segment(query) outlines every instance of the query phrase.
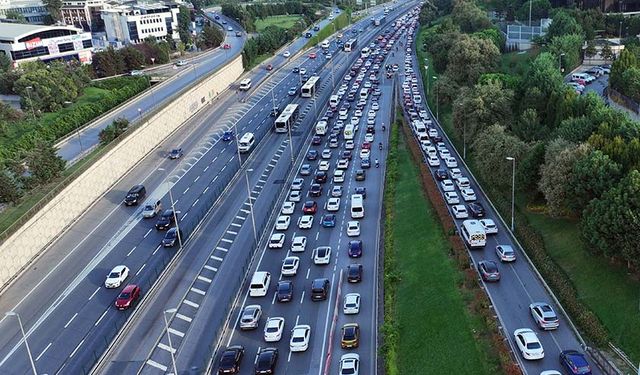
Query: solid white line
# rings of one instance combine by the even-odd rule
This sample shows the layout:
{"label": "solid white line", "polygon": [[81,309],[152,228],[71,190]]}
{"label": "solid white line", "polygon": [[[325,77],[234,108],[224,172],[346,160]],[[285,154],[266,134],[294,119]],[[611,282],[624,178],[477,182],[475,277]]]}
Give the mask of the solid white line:
{"label": "solid white line", "polygon": [[80,347],[84,342],[84,338],[76,347],[70,355],[69,358],[72,358]]}
{"label": "solid white line", "polygon": [[192,320],[192,318],[186,316],[179,313],[175,313],[177,314],[175,316],[180,319],[190,323]]}
{"label": "solid white line", "polygon": [[169,367],[167,367],[150,359],[146,361],[147,364],[151,366],[161,370],[161,371],[166,372],[168,368]]}
{"label": "solid white line", "polygon": [[65,330],[67,328],[76,317],[79,314],[77,313],[76,312],[64,326]]}
{"label": "solid white line", "polygon": [[38,361],[50,347],[52,345],[51,341],[45,348],[35,359],[35,361]]}
{"label": "solid white line", "polygon": [[197,279],[207,283],[211,283],[212,280],[203,276],[199,275],[198,274]]}
{"label": "solid white line", "polygon": [[199,304],[196,303],[186,299],[182,302],[187,305],[195,308],[199,308]]}
{"label": "solid white line", "polygon": [[226,233],[234,235],[236,235],[239,233],[234,231],[228,230],[227,230]]}
{"label": "solid white line", "polygon": [[206,292],[194,287],[190,288],[190,290],[197,294],[204,295],[206,294]]}
{"label": "solid white line", "polygon": [[182,332],[177,330],[170,327],[169,326],[168,330],[170,333],[180,337],[184,337],[185,334]]}
{"label": "solid white line", "polygon": [[89,300],[91,300],[97,293],[101,288],[99,286],[92,294],[88,299]]}
{"label": "solid white line", "polygon": [[97,326],[107,313],[110,310],[105,310],[104,312],[96,322],[94,325],[95,326]]}
{"label": "solid white line", "polygon": [[135,276],[136,276],[145,268],[146,264],[143,264],[140,269],[136,272]]}

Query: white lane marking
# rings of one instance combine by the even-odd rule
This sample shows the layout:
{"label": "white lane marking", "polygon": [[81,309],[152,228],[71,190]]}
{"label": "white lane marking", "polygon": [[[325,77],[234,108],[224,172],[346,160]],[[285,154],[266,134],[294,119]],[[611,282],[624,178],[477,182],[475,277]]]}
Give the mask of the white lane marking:
{"label": "white lane marking", "polygon": [[200,289],[194,287],[193,286],[190,290],[195,293],[197,294],[204,295],[206,294],[206,292]]}
{"label": "white lane marking", "polygon": [[109,309],[105,310],[98,320],[96,322],[94,325],[95,326],[97,326],[106,315],[109,310],[107,310]]}
{"label": "white lane marking", "polygon": [[173,354],[175,354],[176,350],[175,348],[172,348],[167,345],[162,343],[158,343],[157,347],[161,349],[165,350]]}
{"label": "white lane marking", "polygon": [[183,192],[183,195],[187,193],[189,191],[190,187],[186,188]]}
{"label": "white lane marking", "polygon": [[217,245],[216,250],[217,250],[225,252],[228,252],[228,249],[218,246]]}
{"label": "white lane marking", "polygon": [[320,232],[317,232],[316,235],[315,240],[318,241]]}
{"label": "white lane marking", "polygon": [[52,344],[52,342],[50,342],[45,348],[35,359],[36,362],[40,359],[51,346]]}
{"label": "white lane marking", "polygon": [[91,300],[97,293],[101,288],[99,286],[92,294],[88,299],[89,300]]}
{"label": "white lane marking", "polygon": [[198,181],[200,179],[200,175],[199,175],[194,179],[194,183]]}
{"label": "white lane marking", "polygon": [[201,275],[199,275],[198,274],[197,279],[202,281],[206,283],[211,283],[212,280]]}
{"label": "white lane marking", "polygon": [[199,308],[199,304],[196,303],[186,299],[182,302],[187,305],[195,308]]}
{"label": "white lane marking", "polygon": [[213,182],[215,182],[218,178],[220,176],[216,175],[212,181]]}
{"label": "white lane marking", "polygon": [[143,237],[144,238],[145,238],[151,233],[152,229],[149,229]]}
{"label": "white lane marking", "polygon": [[217,272],[217,268],[207,265],[204,265],[204,268],[211,271],[216,272]]}
{"label": "white lane marking", "polygon": [[224,242],[229,243],[233,243],[233,240],[229,240],[229,239],[222,238],[221,241]]}
{"label": "white lane marking", "polygon": [[208,185],[203,191],[203,195],[204,194],[208,191],[209,187]]}
{"label": "white lane marking", "polygon": [[227,230],[226,233],[234,235],[236,235],[239,233],[234,231],[228,230]]}
{"label": "white lane marking", "polygon": [[232,226],[237,227],[242,227],[242,225],[240,224],[235,223],[231,223]]}
{"label": "white lane marking", "polygon": [[70,319],[64,326],[65,329],[70,325],[73,320],[77,317],[78,313],[75,313]]}
{"label": "white lane marking", "polygon": [[154,251],[153,251],[152,255],[155,255],[157,252],[161,247],[161,245],[158,245]]}
{"label": "white lane marking", "polygon": [[199,202],[199,198],[197,199],[196,199],[192,205],[192,207],[196,207],[194,206]]}
{"label": "white lane marking", "polygon": [[209,168],[209,166],[206,166],[203,170],[203,172],[206,172]]}
{"label": "white lane marking", "polygon": [[274,305],[276,300],[277,294],[277,292],[273,294],[273,296],[271,304]]}
{"label": "white lane marking", "polygon": [[190,213],[188,212],[184,214],[180,219],[180,221],[184,220],[188,215]]}
{"label": "white lane marking", "polygon": [[306,279],[308,280],[310,275],[310,268],[308,268],[306,275]]}
{"label": "white lane marking", "polygon": [[163,372],[166,372],[168,368],[167,366],[161,364],[150,359],[146,361],[147,364],[160,370]]}
{"label": "white lane marking", "polygon": [[76,347],[70,355],[69,358],[72,358],[80,347],[84,342],[85,340],[83,339]]}
{"label": "white lane marking", "polygon": [[133,252],[134,251],[136,250],[137,246],[134,246],[129,252],[126,256],[129,257]]}
{"label": "white lane marking", "polygon": [[180,337],[184,337],[185,334],[182,332],[177,330],[170,327],[169,326],[168,330],[170,333]]}
{"label": "white lane marking", "polygon": [[176,313],[175,316],[176,317],[189,323],[192,321],[192,318],[191,318],[179,313]]}
{"label": "white lane marking", "polygon": [[303,304],[305,292],[305,291],[304,289],[301,295],[300,302],[300,304]]}
{"label": "white lane marking", "polygon": [[224,259],[216,256],[211,256],[210,258],[214,260],[222,262],[223,260]]}
{"label": "white lane marking", "polygon": [[146,264],[146,263],[142,265],[140,269],[136,272],[135,276],[136,276],[145,268]]}

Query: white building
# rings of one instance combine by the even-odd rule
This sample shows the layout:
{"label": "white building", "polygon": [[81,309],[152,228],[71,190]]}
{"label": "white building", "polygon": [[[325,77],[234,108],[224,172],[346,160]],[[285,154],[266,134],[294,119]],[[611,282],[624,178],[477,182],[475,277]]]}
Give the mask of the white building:
{"label": "white building", "polygon": [[84,29],[86,31],[104,31],[104,25],[101,18],[101,10],[110,8],[111,4],[104,0],[64,0],[61,10],[62,19],[65,24],[70,25]]}
{"label": "white building", "polygon": [[108,41],[113,44],[130,43],[136,44],[151,36],[158,38],[165,38],[168,34],[174,39],[179,39],[178,24],[177,16],[179,12],[179,5],[176,3],[169,2],[165,3],[137,4],[132,6],[122,5],[102,10],[101,15],[104,25]]}
{"label": "white building", "polygon": [[0,0],[0,18],[5,19],[8,12],[12,11],[23,15],[29,24],[43,24],[46,18],[49,14],[45,6],[43,5],[42,0]]}
{"label": "white building", "polygon": [[21,24],[3,23],[0,27],[0,53],[7,55],[15,66],[27,61],[40,60],[44,61],[53,60],[67,60],[76,59],[83,63],[91,63],[93,48],[91,34],[75,27],[65,26],[48,26]]}

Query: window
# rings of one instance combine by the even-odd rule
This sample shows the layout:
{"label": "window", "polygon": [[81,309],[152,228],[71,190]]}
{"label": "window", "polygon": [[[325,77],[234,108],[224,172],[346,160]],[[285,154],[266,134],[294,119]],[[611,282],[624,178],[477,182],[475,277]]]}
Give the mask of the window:
{"label": "window", "polygon": [[92,40],[90,39],[86,39],[88,40],[84,40],[82,41],[83,47],[84,48],[89,48],[93,47],[92,44]]}
{"label": "window", "polygon": [[33,57],[44,56],[49,54],[48,47],[44,46],[39,46],[41,47],[37,47],[30,50],[18,51],[13,51],[11,52],[12,56],[12,60],[16,61],[18,60],[25,59]]}
{"label": "window", "polygon": [[58,46],[59,52],[64,52],[73,51],[74,49],[74,47],[73,42],[69,42],[67,43],[60,43]]}

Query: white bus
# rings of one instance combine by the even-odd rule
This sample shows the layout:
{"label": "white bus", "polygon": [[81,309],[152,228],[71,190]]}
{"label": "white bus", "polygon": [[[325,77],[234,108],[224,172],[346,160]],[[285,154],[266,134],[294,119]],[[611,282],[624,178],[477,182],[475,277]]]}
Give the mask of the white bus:
{"label": "white bus", "polygon": [[248,91],[251,87],[251,85],[252,83],[250,78],[246,78],[240,82],[240,87],[238,88],[242,91]]}
{"label": "white bus", "polygon": [[482,224],[477,220],[466,220],[462,222],[461,230],[463,238],[470,248],[483,248],[486,244],[486,233],[484,228]]}
{"label": "white bus", "polygon": [[328,125],[326,121],[320,120],[322,121],[318,121],[315,127],[315,134],[318,135],[326,135]]}
{"label": "white bus", "polygon": [[362,218],[364,217],[364,213],[363,196],[360,194],[354,194],[352,195],[351,196],[351,217],[354,218]]}
{"label": "white bus", "polygon": [[275,121],[274,126],[276,133],[286,133],[295,122],[297,118],[299,110],[299,104],[288,104],[283,111],[278,117]]}
{"label": "white bus", "polygon": [[363,47],[361,51],[361,57],[364,58],[368,58],[370,53],[370,48],[368,47]]}
{"label": "white bus", "polygon": [[354,125],[353,125],[349,123],[345,125],[343,133],[345,140],[350,140],[354,139],[354,131],[355,133]]}
{"label": "white bus", "polygon": [[319,76],[313,76],[309,78],[309,80],[302,86],[301,91],[301,97],[305,98],[309,98],[313,97],[316,91],[319,79]]}
{"label": "white bus", "polygon": [[338,95],[332,95],[329,100],[329,104],[331,108],[336,108],[339,103],[340,99],[339,99]]}
{"label": "white bus", "polygon": [[343,48],[345,52],[350,52],[354,50],[357,44],[357,39],[350,39],[345,43]]}

